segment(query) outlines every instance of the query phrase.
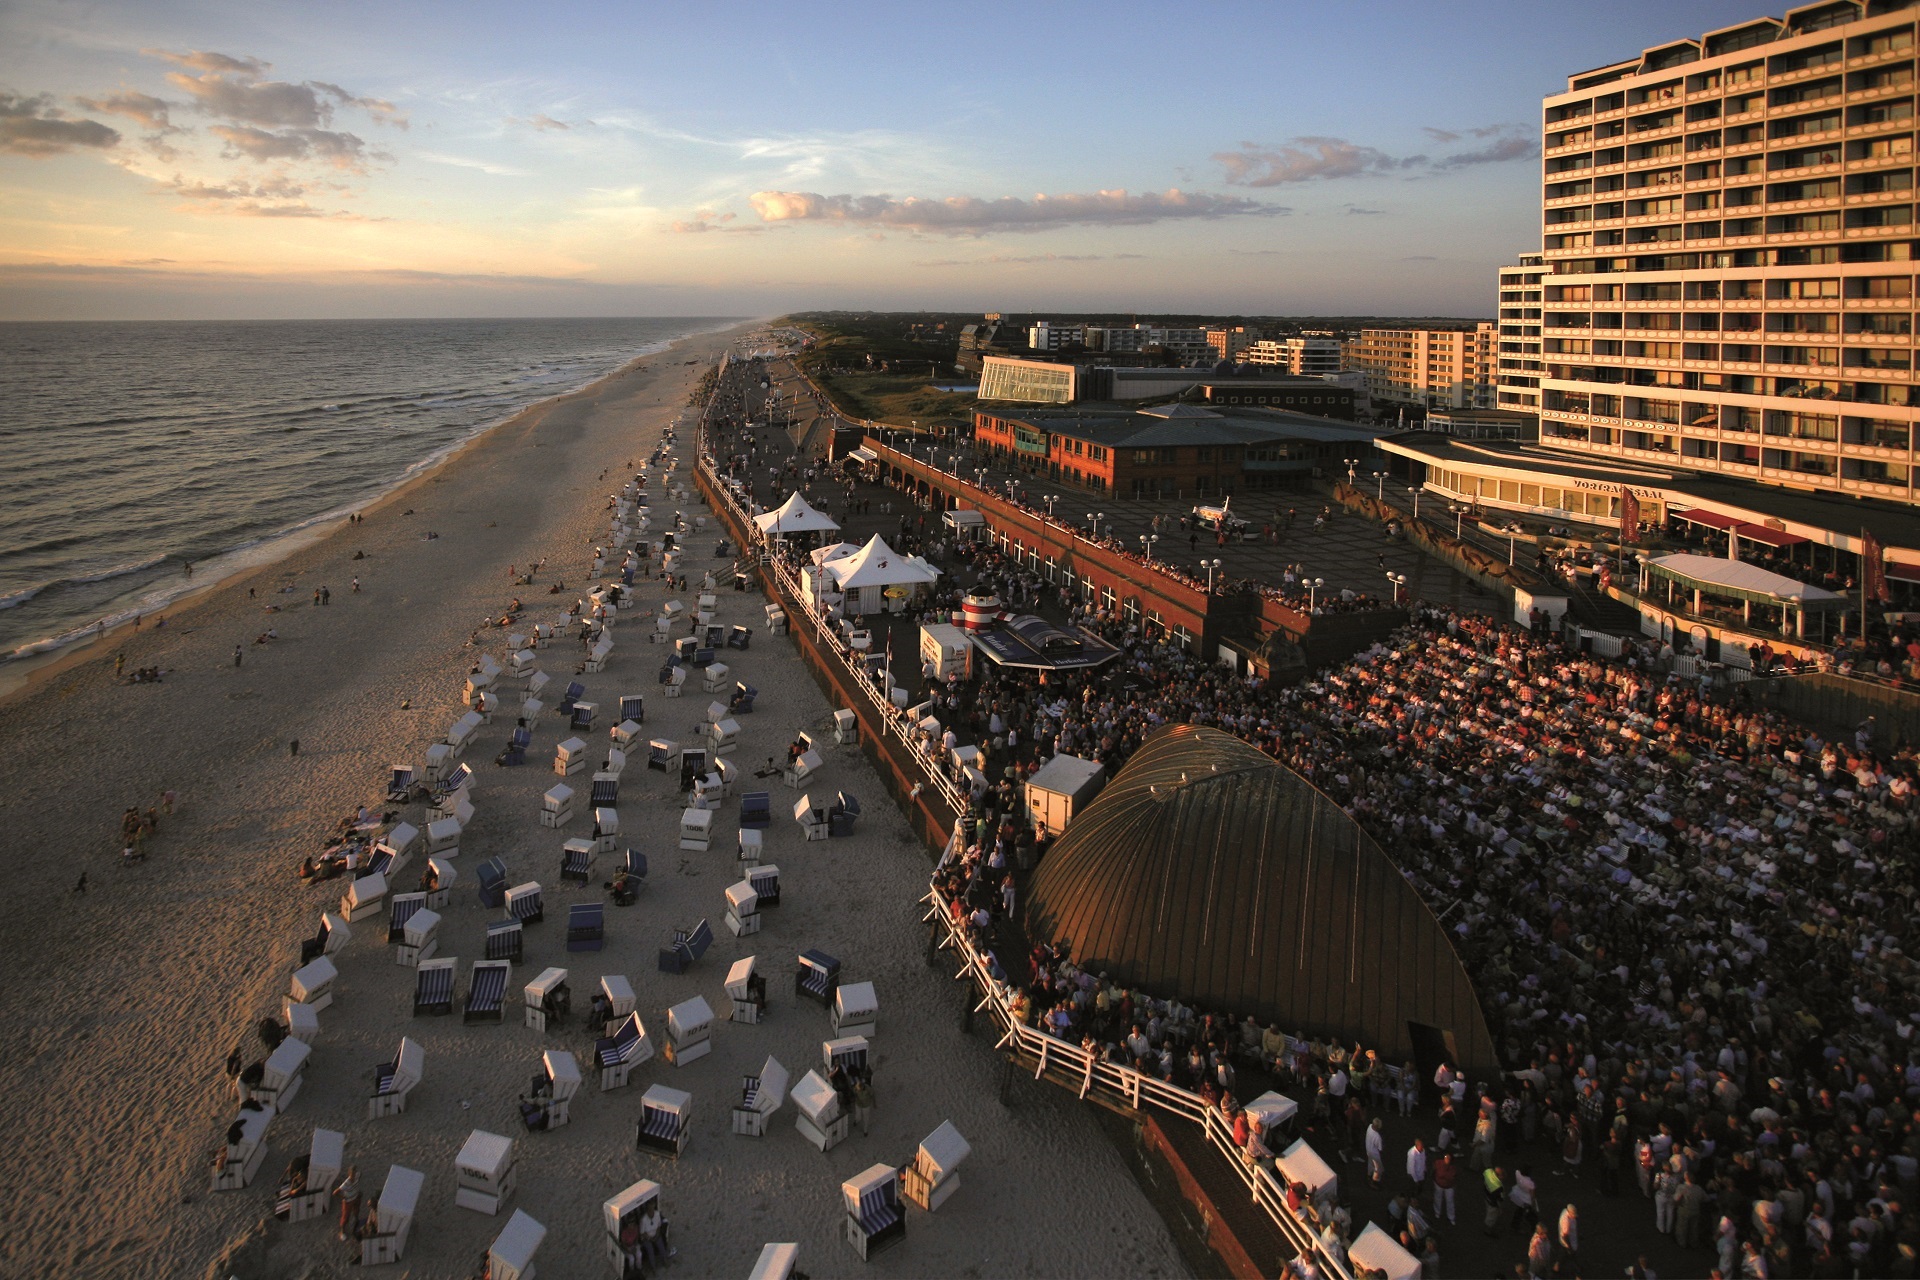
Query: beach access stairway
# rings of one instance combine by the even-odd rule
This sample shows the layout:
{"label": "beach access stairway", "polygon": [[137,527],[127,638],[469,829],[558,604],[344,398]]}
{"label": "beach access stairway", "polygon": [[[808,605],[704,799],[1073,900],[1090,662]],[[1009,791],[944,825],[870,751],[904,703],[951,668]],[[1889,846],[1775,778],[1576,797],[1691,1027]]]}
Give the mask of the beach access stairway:
{"label": "beach access stairway", "polygon": [[[937,930],[937,949],[961,962],[954,979],[968,981],[974,1014],[987,1013],[1000,1033],[996,1046],[1014,1065],[1034,1071],[1034,1078],[1072,1089],[1078,1097],[1124,1112],[1148,1112],[1175,1121],[1161,1128],[1243,1242],[1254,1245],[1262,1233],[1239,1231],[1243,1220],[1262,1219],[1292,1254],[1309,1254],[1328,1280],[1353,1280],[1351,1271],[1325,1251],[1311,1226],[1286,1206],[1286,1187],[1265,1169],[1245,1163],[1220,1110],[1198,1094],[1101,1058],[1064,1039],[1018,1021],[1012,1010],[1013,986],[994,977],[986,955],[976,948],[949,902],[935,888],[923,901],[929,906],[925,919]],[[951,841],[940,862],[959,855],[958,841]]]}

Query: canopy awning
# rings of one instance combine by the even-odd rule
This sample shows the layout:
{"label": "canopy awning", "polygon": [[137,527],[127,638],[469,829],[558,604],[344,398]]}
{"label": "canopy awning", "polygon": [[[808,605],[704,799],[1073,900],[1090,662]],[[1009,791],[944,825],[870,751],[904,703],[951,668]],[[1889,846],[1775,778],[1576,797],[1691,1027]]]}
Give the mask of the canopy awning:
{"label": "canopy awning", "polygon": [[1733,531],[1740,537],[1777,548],[1801,544],[1808,542],[1807,538],[1765,526],[1748,523],[1740,523],[1735,526]]}
{"label": "canopy awning", "polygon": [[852,450],[845,457],[863,464],[871,463],[878,459],[878,453],[863,445]]}
{"label": "canopy awning", "polygon": [[1743,524],[1739,518],[1699,509],[1685,509],[1683,510],[1669,510],[1668,514],[1674,518],[1697,524],[1724,530]]}
{"label": "canopy awning", "polygon": [[1711,595],[1812,610],[1845,609],[1847,599],[1835,593],[1741,561],[1710,556],[1675,554],[1648,561],[1649,572]]}
{"label": "canopy awning", "polygon": [[799,493],[795,492],[776,510],[753,517],[755,525],[764,535],[778,536],[807,532],[837,531],[839,527],[830,517],[811,507]]}
{"label": "canopy awning", "polygon": [[943,513],[943,519],[946,524],[957,529],[964,526],[979,526],[985,524],[984,514],[975,509],[965,508],[955,508]]}
{"label": "canopy awning", "polygon": [[1886,565],[1886,576],[1891,579],[1920,583],[1920,563],[1905,563],[1897,561],[1889,561]]}

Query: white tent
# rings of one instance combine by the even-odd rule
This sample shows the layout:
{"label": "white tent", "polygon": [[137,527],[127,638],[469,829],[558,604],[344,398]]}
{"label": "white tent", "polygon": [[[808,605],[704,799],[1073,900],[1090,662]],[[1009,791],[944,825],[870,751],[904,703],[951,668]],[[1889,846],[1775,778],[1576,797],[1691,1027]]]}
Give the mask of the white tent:
{"label": "white tent", "polygon": [[772,537],[808,532],[838,531],[839,527],[830,517],[811,507],[799,493],[795,492],[778,509],[753,517],[755,524],[763,535]]}
{"label": "white tent", "polygon": [[1422,1273],[1420,1261],[1377,1224],[1370,1223],[1349,1247],[1348,1253],[1356,1272],[1362,1267],[1383,1273],[1391,1280],[1416,1280]]}
{"label": "white tent", "polygon": [[828,546],[818,548],[809,553],[809,560],[816,565],[821,565],[830,560],[840,559],[860,551],[859,545],[845,542],[838,542]]}
{"label": "white tent", "polygon": [[1714,594],[1724,592],[1735,597],[1765,601],[1779,599],[1795,606],[1817,607],[1845,600],[1838,594],[1765,569],[1750,563],[1718,557],[1689,554],[1671,554],[1651,559],[1648,566],[1658,574],[1676,579]]}
{"label": "white tent", "polygon": [[878,534],[853,554],[827,561],[822,566],[845,597],[843,611],[850,614],[876,613],[885,610],[888,589],[900,588],[909,593],[929,587],[937,580],[938,572],[919,558],[903,556],[889,547]]}

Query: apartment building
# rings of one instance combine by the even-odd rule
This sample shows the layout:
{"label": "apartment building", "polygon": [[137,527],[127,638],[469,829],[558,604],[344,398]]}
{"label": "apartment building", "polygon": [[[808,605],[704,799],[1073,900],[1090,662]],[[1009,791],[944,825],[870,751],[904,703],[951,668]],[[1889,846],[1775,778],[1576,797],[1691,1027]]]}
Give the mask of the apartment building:
{"label": "apartment building", "polygon": [[1496,326],[1492,321],[1466,327],[1436,328],[1364,329],[1346,349],[1346,368],[1365,372],[1368,392],[1377,410],[1408,406],[1419,410],[1493,408]]}
{"label": "apartment building", "polygon": [[1041,321],[1027,329],[1028,347],[1032,350],[1055,351],[1084,345],[1086,326],[1078,324],[1058,324],[1048,321]]}
{"label": "apartment building", "polygon": [[[1541,443],[1573,455],[1674,468],[1826,493],[1915,503],[1914,276],[1915,23],[1914,0],[1836,0],[1645,50],[1637,57],[1570,76],[1566,91],[1544,99],[1539,403]],[[1502,273],[1502,358],[1506,352],[1507,275],[1517,276],[1517,327],[1527,326],[1526,259]],[[1500,397],[1524,395],[1523,368],[1502,366]]]}
{"label": "apartment building", "polygon": [[1138,353],[1157,348],[1173,353],[1185,360],[1203,357],[1211,352],[1206,330],[1201,328],[1168,328],[1137,324],[1124,327],[1088,327],[1085,332],[1085,342],[1088,350],[1115,353]]}
{"label": "apartment building", "polygon": [[1541,332],[1544,259],[1540,253],[1519,254],[1516,263],[1499,268],[1499,313],[1496,357],[1494,406],[1499,409],[1538,417],[1540,396],[1542,336]]}
{"label": "apartment building", "polygon": [[1242,360],[1245,352],[1255,339],[1253,333],[1243,326],[1209,328],[1205,333],[1207,344],[1217,358],[1237,362]]}
{"label": "apartment building", "polygon": [[1246,363],[1258,366],[1278,368],[1297,376],[1333,376],[1342,372],[1344,365],[1344,346],[1337,335],[1324,331],[1311,331],[1302,334],[1280,339],[1266,339],[1250,344],[1242,357]]}

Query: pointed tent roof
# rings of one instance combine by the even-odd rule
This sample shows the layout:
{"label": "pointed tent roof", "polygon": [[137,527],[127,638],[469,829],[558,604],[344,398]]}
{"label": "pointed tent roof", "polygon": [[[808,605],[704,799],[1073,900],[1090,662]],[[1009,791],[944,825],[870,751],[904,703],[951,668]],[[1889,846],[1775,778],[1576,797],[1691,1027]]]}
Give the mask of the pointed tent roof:
{"label": "pointed tent roof", "polygon": [[890,548],[877,533],[862,547],[851,555],[826,562],[825,567],[841,589],[932,583],[937,577],[939,572],[912,558],[902,555]]}
{"label": "pointed tent roof", "polygon": [[777,510],[753,517],[755,524],[764,535],[777,536],[806,532],[837,531],[839,527],[830,517],[811,507],[799,493],[795,491]]}
{"label": "pointed tent roof", "polygon": [[829,561],[843,558],[856,553],[860,549],[859,545],[842,541],[815,549],[809,553],[809,560],[816,565],[822,565]]}

